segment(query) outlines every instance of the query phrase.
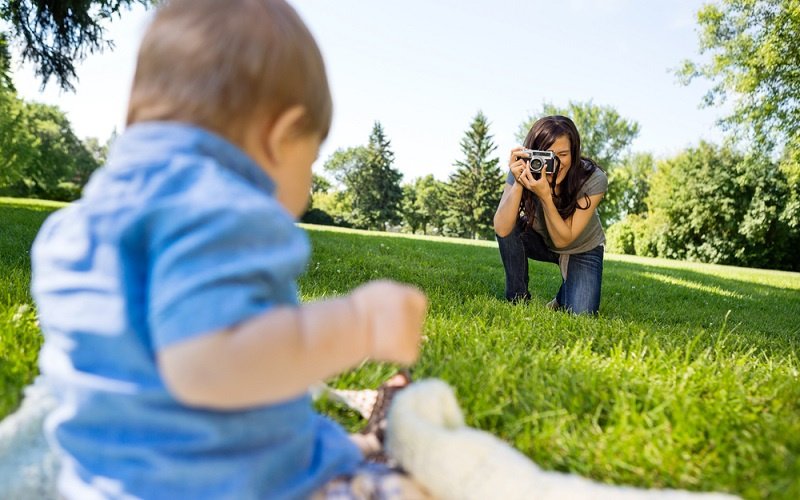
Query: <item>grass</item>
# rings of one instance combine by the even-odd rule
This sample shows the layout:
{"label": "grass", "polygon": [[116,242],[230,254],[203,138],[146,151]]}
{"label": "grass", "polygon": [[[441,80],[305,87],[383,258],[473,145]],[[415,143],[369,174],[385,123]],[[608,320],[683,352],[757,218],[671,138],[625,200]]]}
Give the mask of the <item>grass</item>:
{"label": "grass", "polygon": [[19,405],[22,388],[29,383],[38,372],[36,362],[42,339],[36,322],[35,311],[29,289],[30,279],[30,247],[39,227],[50,212],[65,204],[36,200],[26,200],[0,197],[0,418]]}
{"label": "grass", "polygon": [[[601,316],[593,319],[548,311],[543,305],[555,294],[560,277],[555,266],[531,262],[531,304],[517,307],[503,301],[503,270],[494,243],[402,236],[307,226],[314,248],[306,274],[299,281],[303,301],[341,294],[370,279],[390,278],[415,284],[428,293],[430,304],[422,355],[414,370],[414,378],[439,377],[454,386],[468,424],[491,432],[517,447],[546,469],[575,472],[601,481],[640,486],[726,491],[748,498],[800,498],[800,306],[800,274],[606,255]],[[29,293],[28,247],[49,206],[0,199],[0,281],[7,290],[0,308],[0,416],[17,405],[21,387],[35,375],[35,356],[40,340]],[[368,362],[330,382],[339,387],[376,387],[394,368]],[[351,412],[322,401],[317,406],[353,430],[364,423]]]}

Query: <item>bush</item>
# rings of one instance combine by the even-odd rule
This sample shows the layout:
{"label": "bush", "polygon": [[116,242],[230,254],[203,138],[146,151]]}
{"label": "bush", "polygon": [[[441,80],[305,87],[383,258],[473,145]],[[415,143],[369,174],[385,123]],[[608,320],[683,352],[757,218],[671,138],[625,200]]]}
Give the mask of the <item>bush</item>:
{"label": "bush", "polygon": [[82,187],[76,183],[72,182],[63,181],[58,183],[56,187],[51,194],[51,199],[57,201],[65,201],[70,202],[80,198]]}
{"label": "bush", "polygon": [[788,160],[782,168],[766,159],[764,152],[754,152],[749,156],[728,147],[701,142],[698,147],[689,149],[673,158],[660,162],[651,182],[647,202],[649,213],[642,231],[636,233],[634,244],[637,254],[684,260],[752,267],[798,270],[796,246],[798,242],[796,227],[800,226],[793,207],[791,171]]}
{"label": "bush", "polygon": [[304,213],[301,219],[301,222],[305,223],[323,225],[327,225],[332,226],[336,225],[333,217],[329,214],[323,210],[316,208],[312,208]]}
{"label": "bush", "polygon": [[611,225],[606,232],[606,240],[607,250],[612,253],[618,253],[631,255],[635,255],[635,233],[631,219],[635,216],[629,216],[622,220]]}

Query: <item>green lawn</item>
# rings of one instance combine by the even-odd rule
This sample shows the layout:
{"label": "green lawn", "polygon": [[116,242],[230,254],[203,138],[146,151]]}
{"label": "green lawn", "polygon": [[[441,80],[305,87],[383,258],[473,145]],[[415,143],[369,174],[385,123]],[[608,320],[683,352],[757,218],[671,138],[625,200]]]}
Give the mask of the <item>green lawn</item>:
{"label": "green lawn", "polygon": [[[431,299],[422,357],[414,369],[414,378],[439,377],[454,386],[469,425],[488,430],[515,445],[544,468],[575,472],[607,482],[645,486],[727,491],[749,498],[800,498],[800,274],[607,255],[600,318],[576,317],[547,310],[544,305],[555,294],[559,278],[556,266],[531,263],[531,305],[513,306],[502,301],[503,271],[494,243],[403,236],[306,226],[315,251],[300,284],[302,299],[310,300],[345,292],[370,279],[387,277],[419,285]],[[21,388],[34,377],[36,353],[40,340],[29,293],[29,247],[37,228],[52,206],[0,198],[0,278],[6,293],[0,294],[0,416],[17,405]],[[331,381],[338,387],[374,387],[393,370],[392,366],[368,364]],[[320,407],[353,430],[362,423],[353,414],[322,401]]]}

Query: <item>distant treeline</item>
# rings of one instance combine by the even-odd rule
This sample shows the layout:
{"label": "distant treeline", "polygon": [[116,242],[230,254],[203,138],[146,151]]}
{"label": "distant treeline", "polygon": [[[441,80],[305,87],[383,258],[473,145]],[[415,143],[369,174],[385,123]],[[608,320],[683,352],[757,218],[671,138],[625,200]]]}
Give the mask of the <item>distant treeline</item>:
{"label": "distant treeline", "polygon": [[[583,137],[583,154],[596,160],[609,176],[609,191],[600,206],[600,215],[607,233],[609,252],[755,267],[800,270],[800,184],[800,161],[787,150],[785,155],[774,159],[762,149],[742,151],[731,144],[717,145],[703,142],[669,158],[655,159],[651,153],[630,151],[630,145],[640,129],[637,123],[622,118],[614,109],[588,103],[571,103],[564,109],[545,104],[541,112],[521,122],[517,136],[521,143],[535,117],[551,114],[564,114],[574,119]],[[312,223],[381,230],[488,239],[493,239],[492,217],[505,183],[506,167],[499,160],[486,115],[478,111],[461,140],[461,152],[447,181],[440,181],[429,175],[403,183],[402,174],[392,167],[391,143],[380,123],[376,122],[366,145],[337,150],[324,164],[325,176],[314,175],[311,206],[302,220]]]}
{"label": "distant treeline", "polygon": [[[569,103],[564,108],[545,103],[539,111],[521,122],[516,138],[521,142],[533,120],[543,115],[564,114],[575,120],[582,137],[583,154],[594,159],[609,174],[609,191],[598,209],[607,233],[609,250],[638,255],[800,271],[800,129],[800,13],[794,0],[763,0],[756,2],[724,0],[704,5],[697,13],[700,61],[687,61],[675,72],[684,85],[699,77],[713,83],[702,103],[710,107],[727,102],[731,111],[719,123],[728,132],[723,144],[698,143],[669,158],[655,158],[649,153],[629,150],[640,125],[622,117],[613,109],[588,102]],[[390,138],[377,121],[366,144],[340,149],[326,160],[323,174],[314,176],[312,202],[304,221],[355,227],[492,239],[492,217],[500,197],[505,176],[505,151],[496,151],[487,117],[479,111],[467,128],[446,182],[429,176],[405,181],[395,166]],[[63,112],[56,107],[25,102],[17,96],[11,77],[7,34],[0,32],[0,195],[43,198],[69,201],[78,197],[90,174],[104,162],[108,143],[77,138]],[[147,0],[116,0],[112,2],[85,2],[78,6],[86,15],[39,19],[33,24],[25,23],[19,6],[0,12],[13,38],[23,43],[23,57],[33,62],[44,81],[53,76],[67,90],[75,77],[73,59],[103,46],[101,19],[119,14],[119,6]],[[32,2],[46,14],[47,2]],[[47,43],[53,35],[60,42],[53,47]]]}

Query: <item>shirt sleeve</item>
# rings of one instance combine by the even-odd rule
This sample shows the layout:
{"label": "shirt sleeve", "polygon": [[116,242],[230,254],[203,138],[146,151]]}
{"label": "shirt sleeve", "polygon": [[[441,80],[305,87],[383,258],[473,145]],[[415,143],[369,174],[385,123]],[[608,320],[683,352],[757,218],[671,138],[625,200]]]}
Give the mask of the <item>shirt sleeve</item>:
{"label": "shirt sleeve", "polygon": [[513,186],[514,182],[515,184],[515,179],[513,173],[509,170],[506,181],[506,183]]}
{"label": "shirt sleeve", "polygon": [[155,210],[149,229],[148,323],[155,349],[162,348],[172,343],[233,326],[276,305],[297,303],[296,279],[305,267],[309,252],[308,240],[304,233],[272,198],[269,203],[250,200],[227,200],[228,204],[208,202],[181,203]]}
{"label": "shirt sleeve", "polygon": [[606,174],[598,166],[587,180],[582,190],[586,195],[591,196],[598,194],[606,194],[608,187],[608,180]]}

